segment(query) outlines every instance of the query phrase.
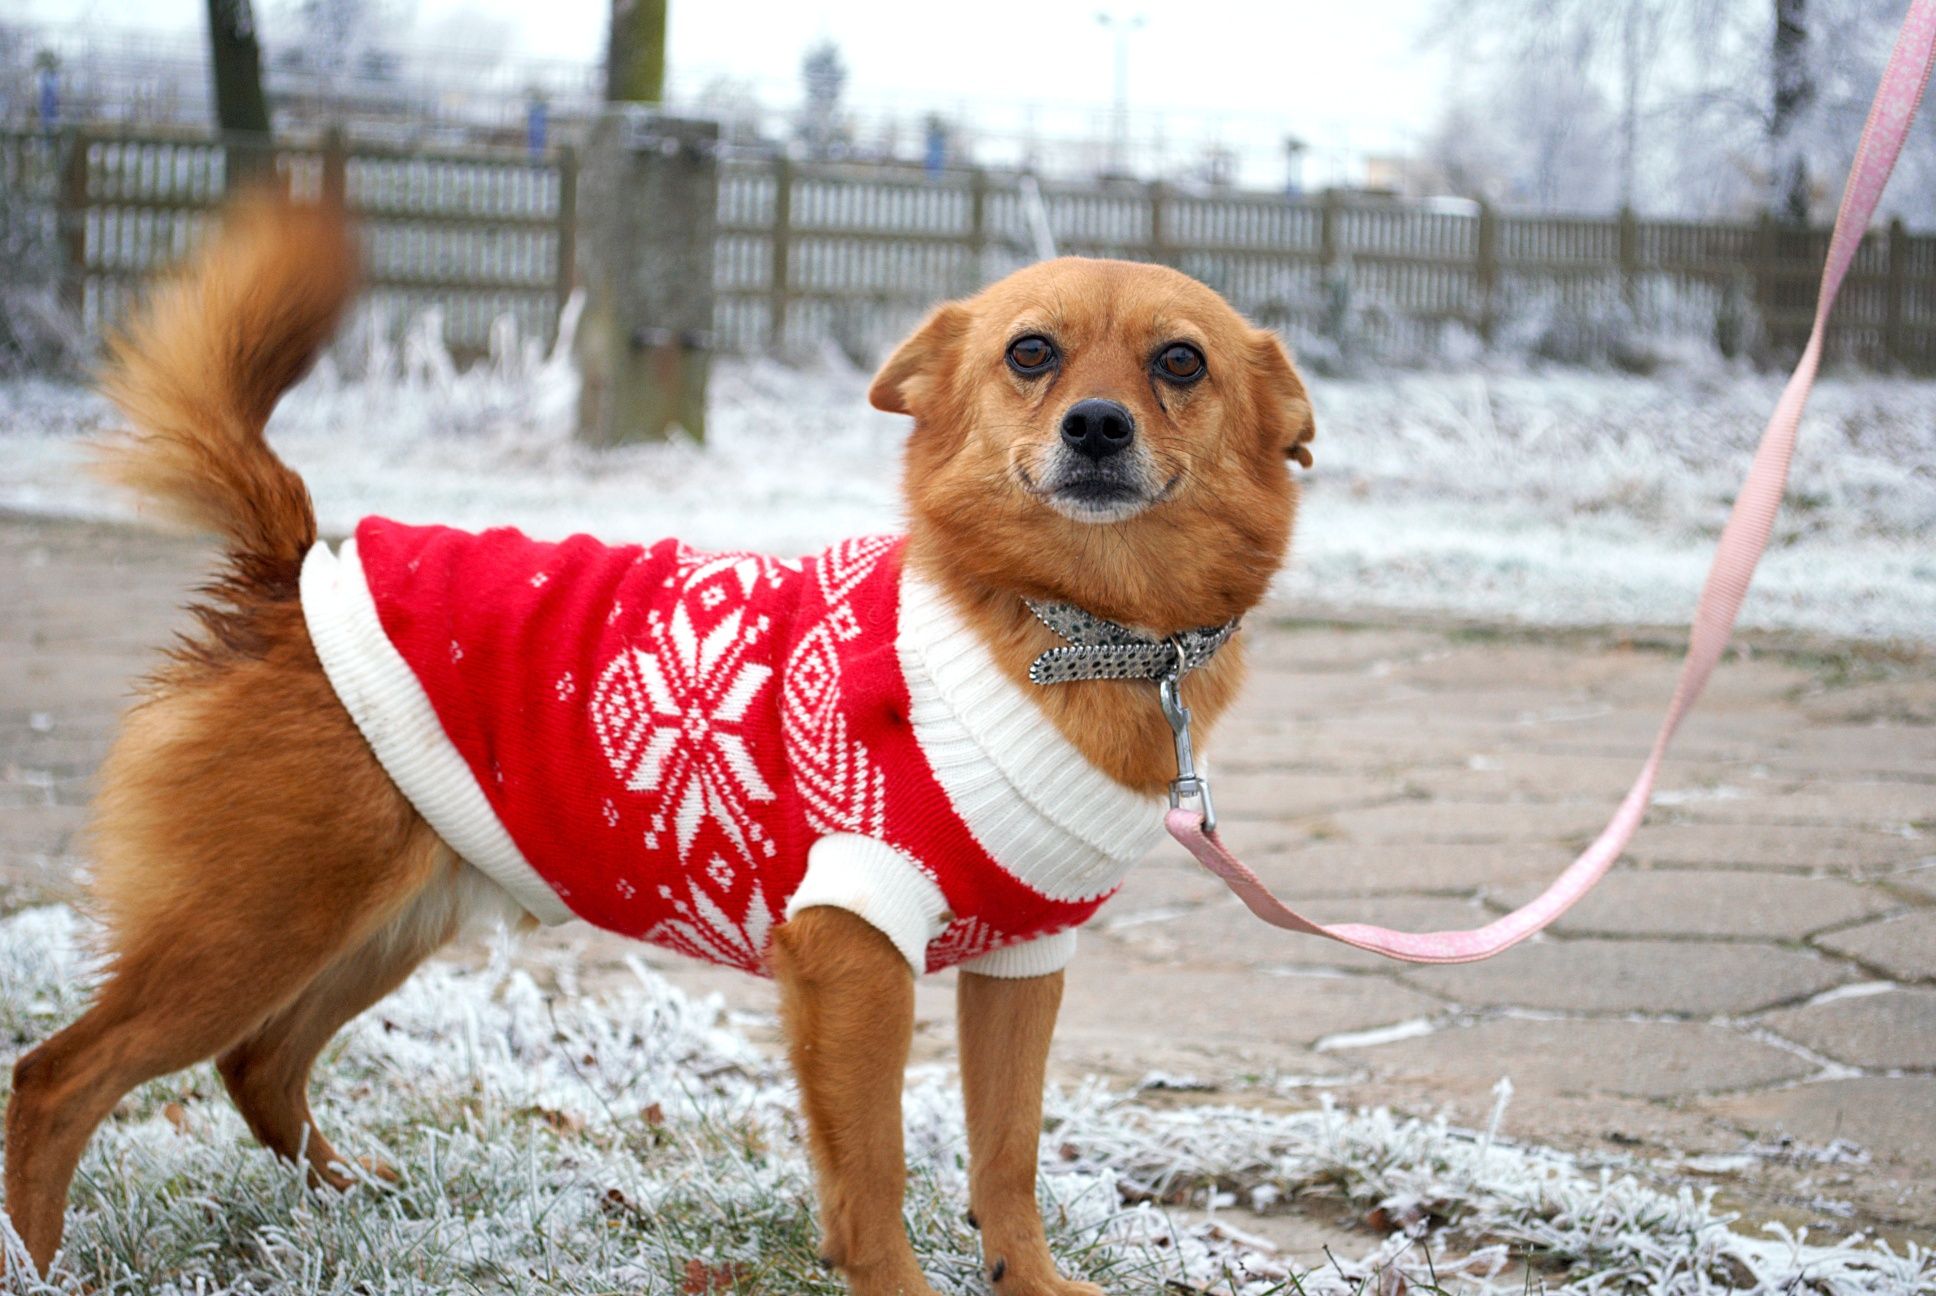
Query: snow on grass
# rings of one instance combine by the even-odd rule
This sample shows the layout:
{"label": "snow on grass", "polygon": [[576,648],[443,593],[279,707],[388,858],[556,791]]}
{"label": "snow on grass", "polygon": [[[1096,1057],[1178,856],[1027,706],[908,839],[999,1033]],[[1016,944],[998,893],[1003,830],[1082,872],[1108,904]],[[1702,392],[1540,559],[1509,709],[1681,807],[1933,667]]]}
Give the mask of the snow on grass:
{"label": "snow on grass", "polygon": [[[206,1065],[137,1090],[95,1137],[75,1183],[65,1254],[42,1293],[593,1293],[837,1293],[839,1284],[817,1266],[809,1180],[790,1086],[769,1060],[721,1024],[717,1003],[690,999],[641,967],[623,994],[581,994],[569,954],[540,969],[551,992],[500,952],[478,970],[434,962],[349,1028],[320,1064],[313,1093],[319,1120],[345,1154],[380,1154],[401,1172],[397,1185],[361,1184],[346,1194],[307,1190],[300,1175],[253,1144]],[[1418,1291],[1688,1294],[1713,1291],[1889,1296],[1936,1290],[1936,1262],[1858,1238],[1822,1245],[1779,1229],[1745,1235],[1702,1194],[1663,1194],[1612,1168],[1589,1169],[1564,1156],[1382,1111],[1275,1113],[1228,1107],[1148,1107],[1096,1085],[1051,1095],[1044,1137],[1042,1193],[1054,1248],[1068,1270],[1120,1292],[1347,1293],[1402,1290],[1397,1273]],[[946,1079],[927,1078],[908,1091],[909,1225],[926,1269],[943,1292],[987,1291],[965,1208],[964,1140],[958,1094]],[[73,1018],[87,994],[86,926],[68,909],[49,906],[0,919],[0,1038],[13,1055]],[[1313,1197],[1382,1213],[1397,1230],[1363,1254],[1302,1272],[1214,1212],[1238,1199],[1260,1210],[1295,1209]],[[1164,1204],[1211,1206],[1208,1221],[1181,1228]]]}
{"label": "snow on grass", "polygon": [[[1548,624],[1677,624],[1689,615],[1720,527],[1782,379],[1731,368],[1693,366],[1647,377],[1565,371],[1418,373],[1312,384],[1320,432],[1291,568],[1279,584],[1280,607],[1384,607]],[[275,444],[311,484],[326,531],[342,534],[368,513],[476,527],[510,523],[547,537],[585,530],[615,541],[677,535],[696,545],[803,552],[847,535],[900,527],[899,462],[908,422],[867,408],[867,376],[835,358],[797,369],[769,361],[722,360],[714,370],[707,442],[589,451],[570,439],[576,389],[568,365],[501,338],[498,360],[460,375],[436,346],[430,318],[400,348],[354,357],[355,379],[329,363],[288,398],[271,427]],[[1809,408],[1787,505],[1743,618],[1745,624],[1868,638],[1936,640],[1936,383],[1847,374],[1822,380]],[[124,516],[128,507],[79,474],[81,436],[113,425],[99,399],[72,388],[21,380],[0,385],[0,506],[87,516]]]}
{"label": "snow on grass", "polygon": [[[1722,525],[1784,379],[1740,370],[1695,368],[1646,377],[1564,371],[1493,374],[1409,374],[1374,382],[1323,384],[1313,391],[1320,422],[1319,458],[1285,595],[1558,624],[1677,623],[1690,614]],[[1936,382],[1843,374],[1818,383],[1805,418],[1784,507],[1743,615],[1743,624],[1912,641],[1936,639],[1936,518]]]}

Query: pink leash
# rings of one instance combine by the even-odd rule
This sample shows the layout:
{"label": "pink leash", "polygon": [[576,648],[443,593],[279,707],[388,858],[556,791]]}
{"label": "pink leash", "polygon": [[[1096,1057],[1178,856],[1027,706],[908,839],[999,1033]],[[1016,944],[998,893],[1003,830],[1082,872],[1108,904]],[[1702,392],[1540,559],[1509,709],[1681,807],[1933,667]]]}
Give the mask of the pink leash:
{"label": "pink leash", "polygon": [[1492,957],[1548,926],[1589,891],[1624,850],[1645,815],[1666,750],[1678,726],[1695,703],[1725,648],[1780,506],[1801,415],[1820,363],[1826,320],[1904,144],[1936,56],[1936,0],[1914,0],[1903,23],[1864,128],[1831,239],[1811,335],[1761,439],[1750,470],[1721,537],[1691,626],[1690,644],[1672,700],[1645,764],[1608,825],[1586,851],[1539,897],[1511,913],[1474,930],[1408,933],[1357,923],[1328,926],[1306,918],[1279,900],[1205,825],[1205,815],[1186,808],[1171,808],[1164,821],[1171,834],[1205,867],[1223,879],[1256,916],[1278,927],[1324,937],[1391,958],[1420,963],[1462,963]]}

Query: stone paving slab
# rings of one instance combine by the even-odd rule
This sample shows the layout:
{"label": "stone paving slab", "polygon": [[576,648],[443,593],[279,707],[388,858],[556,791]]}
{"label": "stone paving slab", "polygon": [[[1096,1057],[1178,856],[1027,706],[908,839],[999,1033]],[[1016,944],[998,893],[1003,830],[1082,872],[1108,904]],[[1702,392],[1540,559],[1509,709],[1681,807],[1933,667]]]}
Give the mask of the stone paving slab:
{"label": "stone paving slab", "polygon": [[1596,834],[1612,810],[1578,803],[1527,803],[1506,807],[1482,802],[1410,801],[1338,813],[1325,817],[1329,835],[1355,842],[1391,843],[1567,841]]}
{"label": "stone paving slab", "polygon": [[1773,794],[1737,795],[1692,801],[1678,807],[1680,815],[1695,821],[1734,824],[1860,825],[1885,830],[1897,830],[1919,822],[1936,823],[1936,785],[1901,781],[1868,781],[1860,782],[1809,783]]}
{"label": "stone paving slab", "polygon": [[1740,1014],[1805,998],[1852,978],[1847,966],[1814,953],[1761,944],[1584,938],[1571,940],[1536,939],[1484,963],[1462,966],[1430,966],[1410,969],[1400,975],[1403,982],[1469,1007],[1522,1007],[1580,1013],[1666,1013],[1704,1017]]}
{"label": "stone paving slab", "polygon": [[1309,1045],[1330,1036],[1364,1031],[1429,1017],[1443,1008],[1439,1001],[1381,978],[1271,975],[1252,968],[1154,964],[1093,949],[1068,974],[1064,1009],[1075,1030],[1141,1037],[1155,1031],[1200,1043],[1223,1041],[1244,1052],[1288,1042]]}
{"label": "stone paving slab", "polygon": [[[1264,969],[1325,967],[1385,973],[1391,965],[1380,957],[1336,942],[1287,933],[1257,920],[1233,894],[1215,896],[1191,911],[1162,921],[1104,929],[1108,938],[1145,960],[1172,964],[1235,965]],[[1311,915],[1320,921],[1366,921],[1403,930],[1432,930],[1478,926],[1492,917],[1476,900],[1400,895],[1345,902],[1334,900],[1314,902]]]}
{"label": "stone paving slab", "polygon": [[1696,1023],[1526,1019],[1489,1019],[1471,1026],[1352,1051],[1357,1058],[1398,1074],[1425,1077],[1453,1075],[1488,1084],[1508,1075],[1517,1088],[1574,1095],[1596,1093],[1662,1098],[1748,1089],[1801,1078],[1814,1070],[1805,1060],[1763,1041],[1739,1041],[1720,1027]]}
{"label": "stone paving slab", "polygon": [[1785,1135],[1815,1146],[1827,1145],[1838,1139],[1848,1140],[1886,1160],[1909,1155],[1919,1169],[1936,1181],[1936,1160],[1921,1141],[1904,1142],[1900,1136],[1904,1129],[1936,1129],[1936,1085],[1926,1076],[1832,1078],[1770,1090],[1709,1099],[1701,1105],[1739,1121],[1745,1130]]}
{"label": "stone paving slab", "polygon": [[[1638,774],[1644,754],[1620,756],[1558,755],[1531,750],[1510,749],[1492,753],[1474,754],[1455,767],[1411,771],[1406,781],[1409,788],[1437,799],[1494,802],[1549,801],[1585,801],[1605,806],[1609,815]],[[1758,787],[1775,781],[1765,767],[1747,761],[1706,763],[1673,759],[1664,767],[1657,789],[1657,803],[1695,798],[1718,786]],[[1781,788],[1796,786],[1794,779],[1780,781]]]}
{"label": "stone paving slab", "polygon": [[[1690,937],[1798,941],[1812,933],[1849,924],[1898,907],[1896,899],[1874,888],[1830,878],[1794,878],[1772,887],[1765,876],[1751,872],[1690,869],[1648,869],[1622,865],[1609,873],[1592,893],[1556,923],[1553,930],[1564,935]],[[1535,882],[1505,885],[1492,893],[1497,903],[1511,908],[1526,903],[1544,889],[1545,878]],[[1828,936],[1819,944],[1851,957],[1856,957]]]}
{"label": "stone paving slab", "polygon": [[1406,842],[1369,844],[1323,839],[1272,848],[1267,840],[1255,850],[1246,823],[1234,823],[1222,835],[1267,884],[1289,900],[1309,900],[1399,894],[1453,893],[1471,895],[1520,884],[1545,885],[1574,859],[1574,852],[1561,845],[1542,842]]}
{"label": "stone paving slab", "polygon": [[[1907,1068],[1936,1072],[1936,989],[1909,988],[1870,984],[1860,988],[1870,993],[1826,996],[1816,1002],[1769,1014],[1761,1022],[1769,1028],[1836,1061],[1859,1067],[1883,1069]],[[1936,1085],[1936,1075],[1927,1082]]]}
{"label": "stone paving slab", "polygon": [[1936,860],[1928,860],[1888,875],[1883,881],[1889,889],[1907,895],[1918,895],[1936,899]]}
{"label": "stone paving slab", "polygon": [[1224,884],[1198,866],[1179,850],[1169,854],[1165,848],[1131,871],[1120,890],[1102,908],[1088,929],[1112,930],[1120,926],[1166,921],[1204,903],[1217,900],[1229,894]]}
{"label": "stone paving slab", "polygon": [[1820,692],[1801,698],[1797,705],[1812,720],[1829,723],[1936,725],[1936,682],[1926,679],[1897,679]]}
{"label": "stone paving slab", "polygon": [[1273,719],[1286,733],[1293,734],[1309,724],[1321,723],[1345,710],[1353,711],[1390,702],[1395,696],[1394,686],[1386,680],[1369,674],[1347,675],[1338,672],[1316,673],[1266,669],[1256,670],[1255,678],[1269,680],[1271,687],[1285,698],[1285,706]]}
{"label": "stone paving slab", "polygon": [[1504,725],[1485,735],[1460,731],[1454,737],[1426,732],[1417,727],[1396,723],[1383,726],[1357,726],[1335,719],[1307,725],[1277,726],[1265,721],[1246,717],[1215,737],[1215,760],[1242,754],[1270,761],[1296,760],[1297,768],[1338,772],[1360,769],[1380,771],[1443,766],[1463,762],[1476,752],[1484,752],[1508,743],[1512,734]]}
{"label": "stone paving slab", "polygon": [[1708,865],[1871,878],[1900,870],[1936,849],[1936,841],[1926,835],[1875,830],[1862,826],[1804,826],[1753,824],[1706,824],[1682,822],[1656,814],[1635,836],[1628,852],[1636,860],[1655,865]]}
{"label": "stone paving slab", "polygon": [[1433,693],[1485,694],[1502,699],[1521,694],[1534,710],[1550,706],[1556,696],[1602,697],[1636,683],[1644,690],[1673,686],[1674,666],[1665,656],[1656,654],[1555,654],[1540,644],[1496,640],[1448,645],[1444,641],[1408,662],[1402,676],[1404,684]]}
{"label": "stone paving slab", "polygon": [[1327,814],[1384,803],[1403,796],[1406,790],[1400,781],[1352,775],[1289,773],[1279,770],[1253,768],[1226,774],[1227,763],[1219,755],[1207,764],[1219,793],[1226,795],[1239,809],[1232,814],[1246,820],[1272,822],[1318,814]]}
{"label": "stone paving slab", "polygon": [[25,806],[9,811],[7,823],[8,845],[31,852],[56,853],[86,821],[86,811],[84,807],[46,803]]}
{"label": "stone paving slab", "polygon": [[[1670,761],[1653,818],[1604,890],[1547,936],[1483,965],[1411,970],[1256,924],[1172,846],[1158,850],[1083,936],[1053,1060],[1055,1075],[1133,1085],[1153,1069],[1201,1076],[1222,1099],[1375,1102],[1482,1123],[1501,1075],[1513,1079],[1512,1135],[1601,1155],[1643,1154],[1672,1187],[1677,1157],[1716,1156],[1736,1170],[1686,1172],[1750,1214],[1839,1233],[1858,1226],[1925,1240],[1936,1232],[1936,990],[1929,985],[1936,906],[1936,674],[1931,659],[1765,638],[1725,663]],[[1320,623],[1258,615],[1246,632],[1258,670],[1244,701],[1210,749],[1232,842],[1273,883],[1323,916],[1417,926],[1479,921],[1544,885],[1603,822],[1638,767],[1677,669],[1672,654],[1592,631],[1494,632],[1407,619]],[[130,687],[180,617],[174,605],[207,560],[199,544],[132,531],[0,516],[0,897],[13,906],[71,893],[80,806]],[[633,957],[721,1004],[764,1047],[779,1043],[772,985],[577,927],[532,937],[535,949],[576,942],[588,984],[622,984]],[[918,983],[916,1060],[945,1063],[954,1057],[952,977]],[[1864,1144],[1869,1159],[1824,1168],[1783,1134],[1814,1145],[1842,1136]]]}
{"label": "stone paving slab", "polygon": [[1936,982],[1936,909],[1923,909],[1915,912],[1882,919],[1822,936],[1815,942],[1822,948],[1856,960],[1886,976],[1902,981]]}
{"label": "stone paving slab", "polygon": [[1851,725],[1830,725],[1796,728],[1782,745],[1763,754],[1764,762],[1777,769],[1832,773],[1837,778],[1904,776],[1927,781],[1936,765],[1936,726],[1904,723],[1886,724],[1866,723]]}
{"label": "stone paving slab", "polygon": [[[1658,701],[1645,707],[1603,714],[1582,714],[1568,721],[1562,712],[1545,726],[1518,730],[1538,749],[1554,754],[1609,756],[1634,760],[1638,764],[1657,735],[1668,698],[1664,692]],[[1709,709],[1706,702],[1686,719],[1672,746],[1678,759],[1703,762],[1763,761],[1785,741],[1793,725],[1788,717],[1754,710],[1724,713]]]}
{"label": "stone paving slab", "polygon": [[1436,630],[1330,622],[1298,622],[1287,616],[1276,623],[1288,633],[1258,638],[1249,645],[1250,660],[1261,674],[1275,669],[1297,671],[1331,671],[1347,677],[1362,676],[1385,678],[1398,667],[1446,651],[1447,638]]}

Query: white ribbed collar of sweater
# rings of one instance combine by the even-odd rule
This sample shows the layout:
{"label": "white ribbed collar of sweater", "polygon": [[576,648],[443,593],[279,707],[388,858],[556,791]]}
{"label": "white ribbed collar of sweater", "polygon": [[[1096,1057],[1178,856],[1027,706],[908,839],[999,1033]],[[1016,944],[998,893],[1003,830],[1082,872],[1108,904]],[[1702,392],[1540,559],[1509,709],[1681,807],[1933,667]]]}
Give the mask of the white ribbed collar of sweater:
{"label": "white ribbed collar of sweater", "polygon": [[987,647],[938,587],[909,569],[903,569],[897,649],[911,701],[910,723],[937,779],[978,842],[1002,868],[1039,893],[1063,902],[1088,900],[1112,890],[1161,835],[1163,800],[1128,790],[1097,768],[1051,723],[1033,698],[1000,671]]}

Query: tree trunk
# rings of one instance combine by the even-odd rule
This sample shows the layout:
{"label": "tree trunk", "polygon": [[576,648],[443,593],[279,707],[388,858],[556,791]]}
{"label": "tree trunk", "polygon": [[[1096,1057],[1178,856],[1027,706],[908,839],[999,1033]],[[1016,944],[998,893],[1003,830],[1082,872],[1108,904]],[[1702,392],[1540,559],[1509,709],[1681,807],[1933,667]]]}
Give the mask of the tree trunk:
{"label": "tree trunk", "polygon": [[1642,75],[1639,28],[1642,18],[1641,6],[1637,0],[1629,0],[1623,12],[1620,51],[1621,104],[1619,133],[1620,146],[1618,192],[1620,211],[1630,211],[1637,202],[1636,189],[1639,105]]}
{"label": "tree trunk", "polygon": [[1779,221],[1792,226],[1807,226],[1810,212],[1810,189],[1806,156],[1802,139],[1804,120],[1817,95],[1809,60],[1806,0],[1775,0],[1775,21],[1772,51],[1772,110],[1769,122],[1772,168],[1771,210]]}
{"label": "tree trunk", "polygon": [[606,73],[606,97],[607,101],[657,103],[663,99],[667,12],[667,0],[612,0],[611,20]]}
{"label": "tree trunk", "polygon": [[206,0],[216,114],[223,135],[242,134],[259,137],[259,145],[229,140],[226,151],[228,175],[232,181],[267,170],[273,159],[268,147],[271,121],[261,82],[259,45],[250,0]]}

